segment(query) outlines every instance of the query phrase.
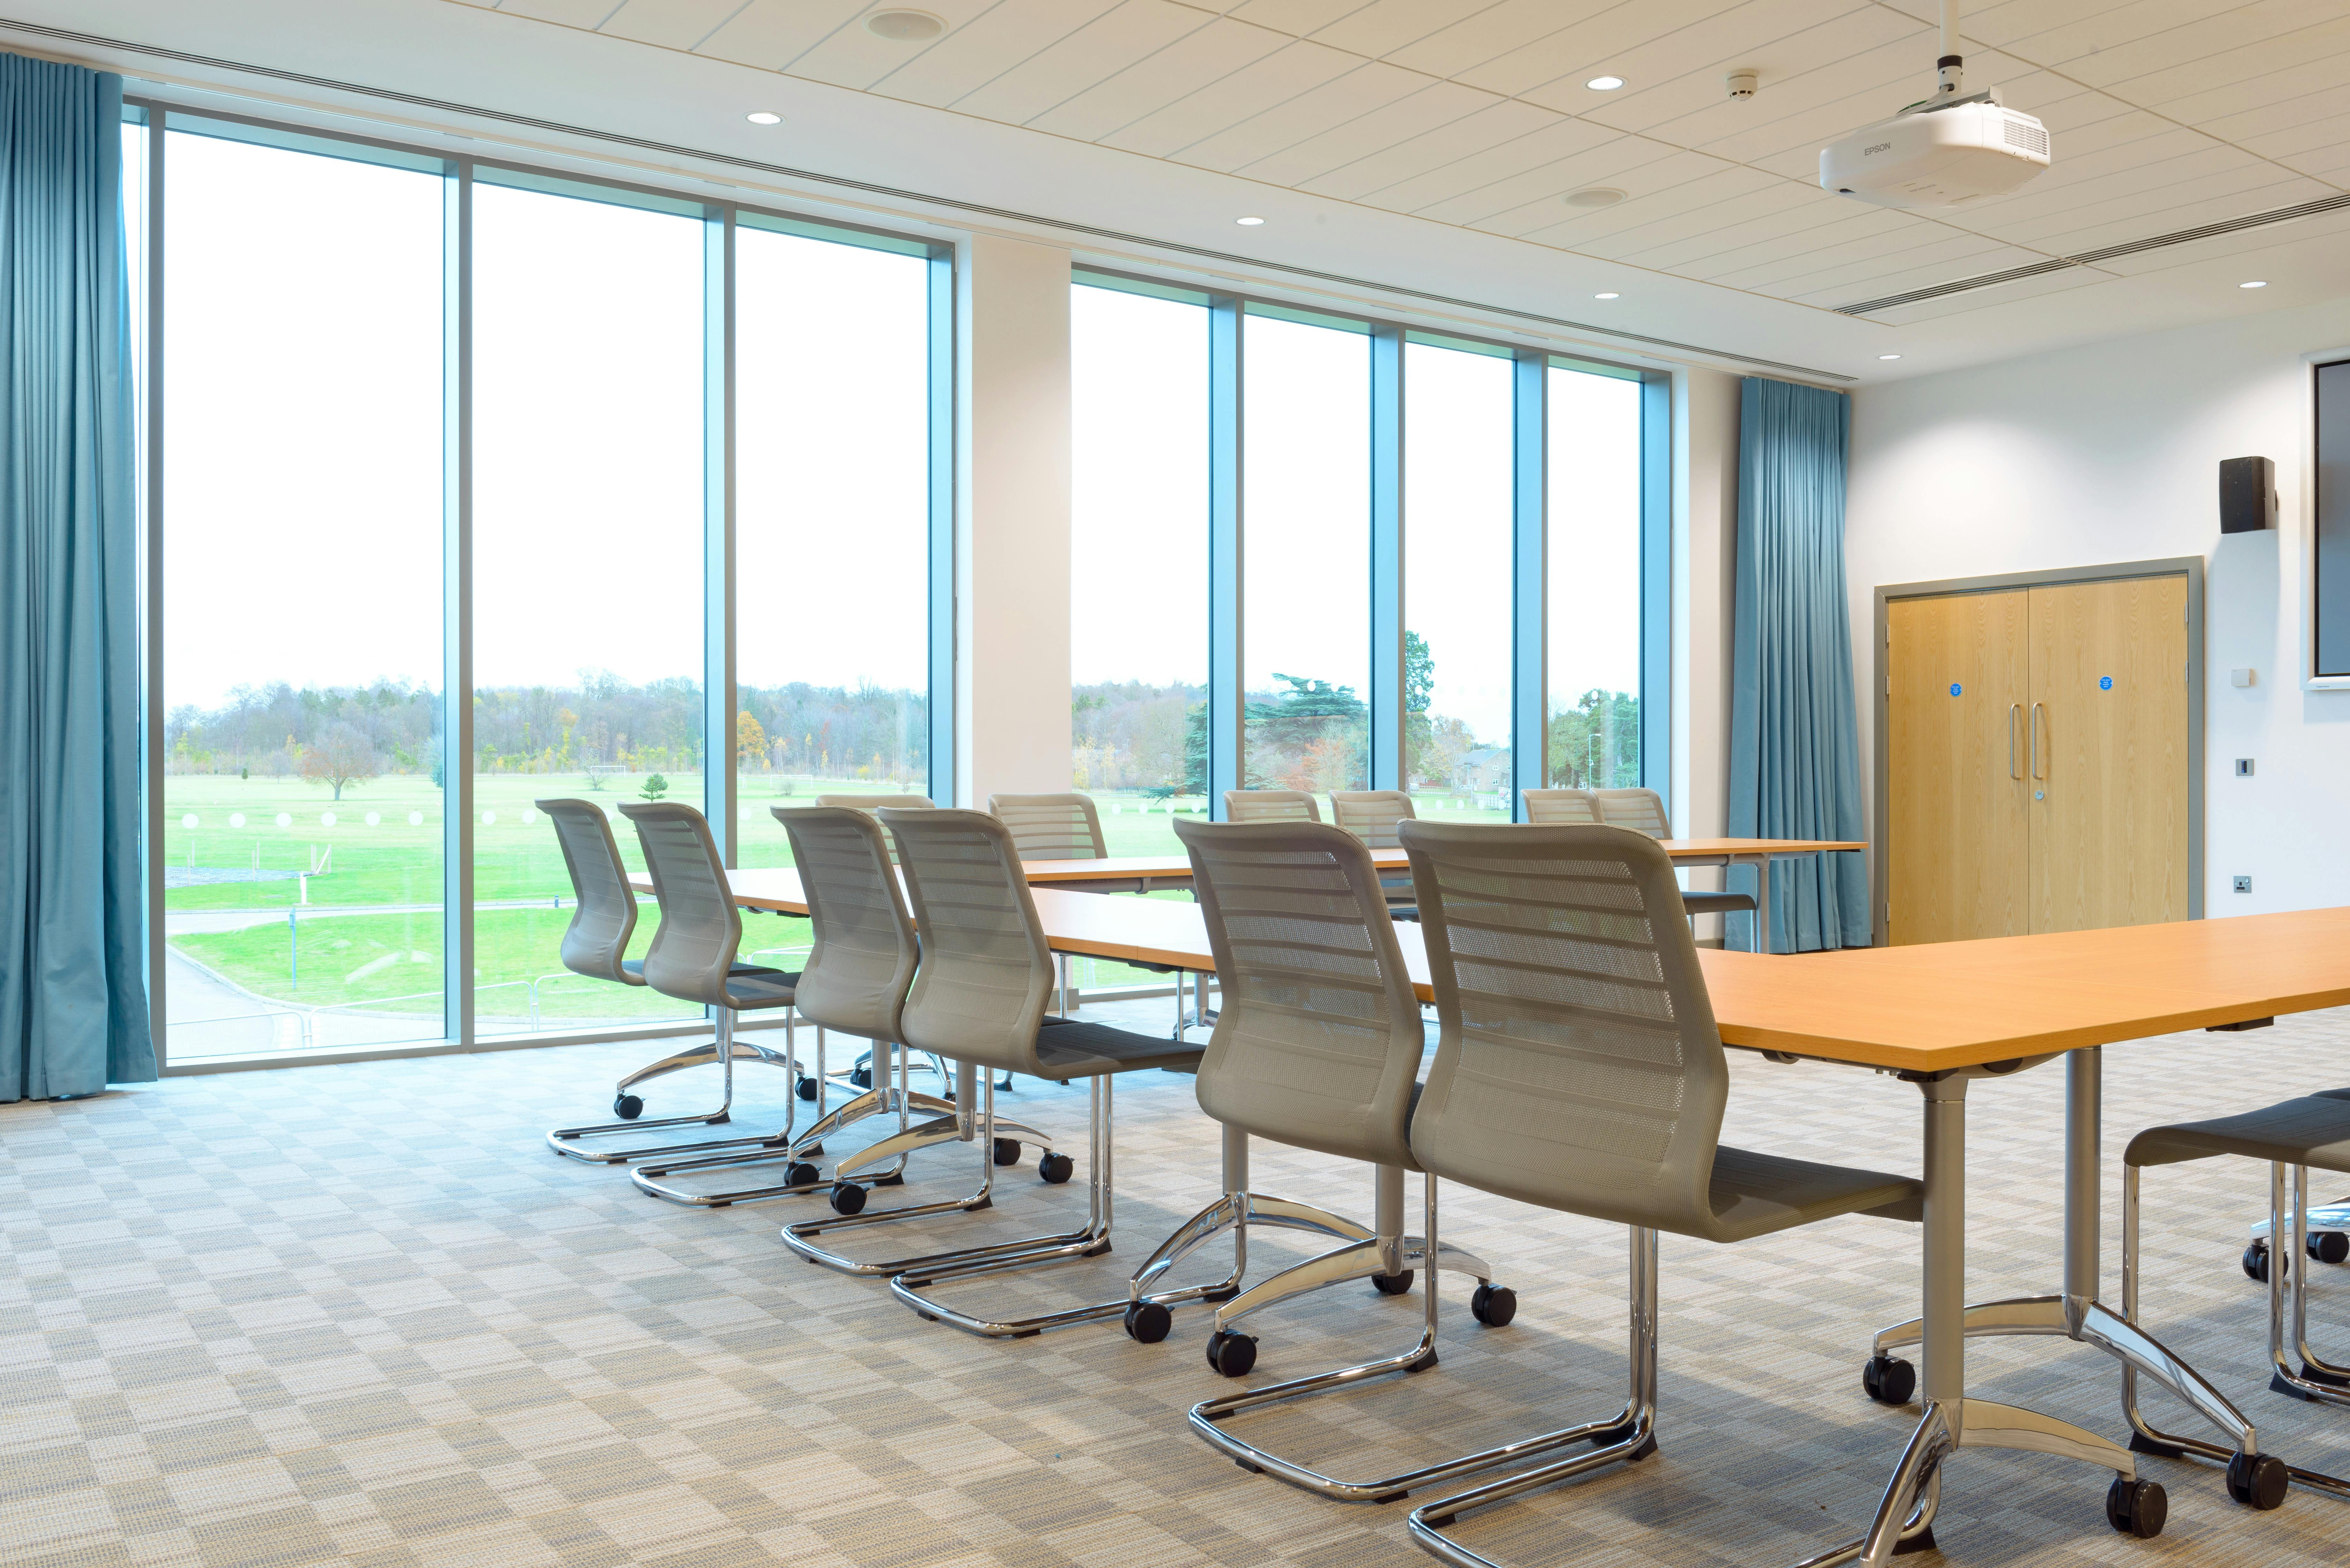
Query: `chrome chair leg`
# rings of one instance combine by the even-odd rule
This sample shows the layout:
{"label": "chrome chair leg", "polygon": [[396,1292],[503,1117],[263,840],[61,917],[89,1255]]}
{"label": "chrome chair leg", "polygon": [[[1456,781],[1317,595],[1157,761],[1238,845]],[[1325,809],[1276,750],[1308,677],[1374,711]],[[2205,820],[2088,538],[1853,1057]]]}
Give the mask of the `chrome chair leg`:
{"label": "chrome chair leg", "polygon": [[[2137,1406],[2137,1358],[2125,1358],[2122,1370],[2122,1407],[2132,1430],[2131,1450],[2173,1458],[2192,1457],[2228,1467],[2231,1493],[2250,1493],[2256,1481],[2255,1466],[2262,1459],[2283,1463],[2261,1450],[2256,1428],[2233,1405],[2198,1375],[2164,1351],[2172,1366],[2147,1368],[2186,1396],[2190,1406],[2230,1439],[2227,1445],[2156,1428]],[[2290,1230],[2294,1246],[2289,1260],[2272,1248],[2269,1280],[2270,1353],[2275,1378],[2298,1383],[2283,1361],[2284,1289],[2288,1273],[2294,1281],[2296,1325],[2302,1323],[2299,1283],[2306,1259],[2300,1188],[2305,1186],[2305,1171],[2301,1173],[2290,1220],[2286,1219],[2284,1167],[2272,1164],[2271,1219],[2280,1231]],[[2141,1168],[2125,1163],[2123,1176],[2122,1319],[2136,1331],[2140,1277]],[[2350,1501],[2350,1481],[2284,1463],[2289,1482]],[[2312,1383],[2313,1397],[2350,1404],[2345,1391]]]}
{"label": "chrome chair leg", "polygon": [[792,1068],[796,1014],[786,1012],[785,1051],[733,1038],[734,1014],[727,1009],[718,1012],[713,1039],[650,1065],[622,1084],[710,1063],[720,1065],[722,1075],[722,1103],[716,1110],[700,1116],[620,1122],[551,1130],[546,1137],[549,1147],[561,1156],[598,1164],[624,1164],[644,1158],[775,1145],[771,1135],[754,1135],[679,1145],[647,1146],[622,1149],[592,1149],[577,1147],[576,1140],[583,1137],[691,1125],[722,1125],[731,1121],[734,1065],[739,1060]]}
{"label": "chrome chair leg", "polygon": [[[1326,1497],[1349,1501],[1385,1502],[1456,1477],[1528,1459],[1566,1445],[1631,1429],[1639,1412],[1640,1359],[1635,1355],[1635,1397],[1617,1416],[1382,1478],[1357,1480],[1336,1478],[1250,1443],[1221,1424],[1231,1417],[1265,1405],[1335,1392],[1394,1374],[1417,1372],[1436,1366],[1440,1291],[1431,1284],[1423,1287],[1423,1323],[1417,1343],[1404,1352],[1375,1361],[1202,1401],[1189,1412],[1193,1432],[1245,1469],[1273,1476]],[[1399,1273],[1406,1250],[1398,1215],[1385,1235],[1348,1244],[1284,1272],[1299,1277],[1295,1286],[1262,1300],[1251,1300],[1284,1282],[1280,1274],[1218,1308],[1218,1335],[1210,1341],[1210,1360],[1222,1369],[1216,1355],[1227,1324],[1284,1295],[1370,1272]],[[1438,1237],[1438,1182],[1424,1175],[1421,1254],[1445,1255]],[[1654,1294],[1654,1232],[1634,1231],[1635,1343],[1640,1320],[1638,1284],[1645,1247],[1649,1296]],[[1625,1443],[1654,1445],[1644,1426]],[[1653,1388],[1653,1343],[1647,1365],[1648,1386]],[[1357,1266],[1367,1257],[1378,1265],[1367,1272]]]}
{"label": "chrome chair leg", "polygon": [[[1131,1290],[1114,1299],[1023,1319],[994,1320],[951,1306],[922,1293],[925,1290],[995,1274],[1097,1256],[1107,1251],[1114,1214],[1113,1075],[1103,1074],[1089,1081],[1089,1131],[1088,1212],[1085,1225],[1073,1232],[1032,1237],[908,1262],[890,1281],[891,1293],[922,1316],[986,1338],[1027,1337],[1048,1330],[1122,1317],[1139,1302],[1167,1307],[1227,1295],[1237,1286],[1237,1273],[1216,1284],[1186,1287],[1138,1296]],[[992,1083],[982,1097],[982,1142],[992,1143],[994,1123]]]}

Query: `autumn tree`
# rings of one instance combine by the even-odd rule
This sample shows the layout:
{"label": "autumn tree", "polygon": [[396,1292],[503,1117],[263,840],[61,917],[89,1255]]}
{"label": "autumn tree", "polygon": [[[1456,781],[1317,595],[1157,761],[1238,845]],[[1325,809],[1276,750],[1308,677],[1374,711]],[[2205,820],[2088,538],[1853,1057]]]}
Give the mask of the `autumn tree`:
{"label": "autumn tree", "polygon": [[746,770],[765,761],[767,743],[764,729],[750,711],[738,711],[737,726],[737,742],[738,761]]}
{"label": "autumn tree", "polygon": [[300,775],[308,783],[330,785],[334,800],[338,803],[346,787],[372,781],[380,770],[376,752],[368,738],[348,723],[337,723],[302,752],[299,763]]}

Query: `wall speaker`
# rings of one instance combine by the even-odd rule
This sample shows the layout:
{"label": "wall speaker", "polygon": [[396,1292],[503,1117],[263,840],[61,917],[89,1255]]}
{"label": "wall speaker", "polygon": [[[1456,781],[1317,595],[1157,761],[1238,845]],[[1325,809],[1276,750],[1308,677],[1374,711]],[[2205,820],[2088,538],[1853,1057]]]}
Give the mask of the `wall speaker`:
{"label": "wall speaker", "polygon": [[2275,508],[2272,462],[2266,457],[2253,456],[2222,460],[2220,464],[2220,508],[2222,534],[2236,534],[2266,530],[2273,525]]}

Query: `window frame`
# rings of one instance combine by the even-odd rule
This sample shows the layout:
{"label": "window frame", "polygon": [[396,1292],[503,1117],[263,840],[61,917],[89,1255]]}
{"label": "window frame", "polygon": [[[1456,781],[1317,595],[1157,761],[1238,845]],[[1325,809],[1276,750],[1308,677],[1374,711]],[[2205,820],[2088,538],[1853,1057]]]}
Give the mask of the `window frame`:
{"label": "window frame", "polygon": [[[745,225],[926,259],[928,269],[928,566],[929,791],[936,799],[953,775],[954,243],[924,235],[820,218],[765,202],[715,199],[536,165],[499,154],[478,156],[130,96],[122,120],[143,134],[145,186],[123,197],[142,203],[144,232],[140,420],[141,757],[144,939],[151,1034],[160,1070],[166,1075],[671,1036],[680,1022],[488,1036],[477,1031],[473,1009],[473,825],[476,809],[473,754],[473,188],[479,182],[697,217],[704,225],[703,316],[703,808],[730,867],[736,854],[735,633],[739,582],[735,569],[734,233]],[[442,711],[444,1011],[442,1033],[399,1044],[171,1060],[161,840],[165,832],[162,567],[167,541],[163,488],[167,425],[162,371],[169,133],[179,130],[439,175],[443,182]]]}

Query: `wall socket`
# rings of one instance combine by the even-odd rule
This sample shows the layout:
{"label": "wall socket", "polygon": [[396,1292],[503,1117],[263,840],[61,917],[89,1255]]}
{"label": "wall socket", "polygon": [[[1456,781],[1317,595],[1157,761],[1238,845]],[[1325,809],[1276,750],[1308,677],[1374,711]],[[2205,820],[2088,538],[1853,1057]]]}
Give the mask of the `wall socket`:
{"label": "wall socket", "polygon": [[2233,892],[2246,895],[2251,891],[2252,882],[2251,876],[2239,875],[2232,877]]}
{"label": "wall socket", "polygon": [[2254,775],[2254,758],[2236,758],[2234,762],[2234,774],[2239,777],[2250,777]]}

